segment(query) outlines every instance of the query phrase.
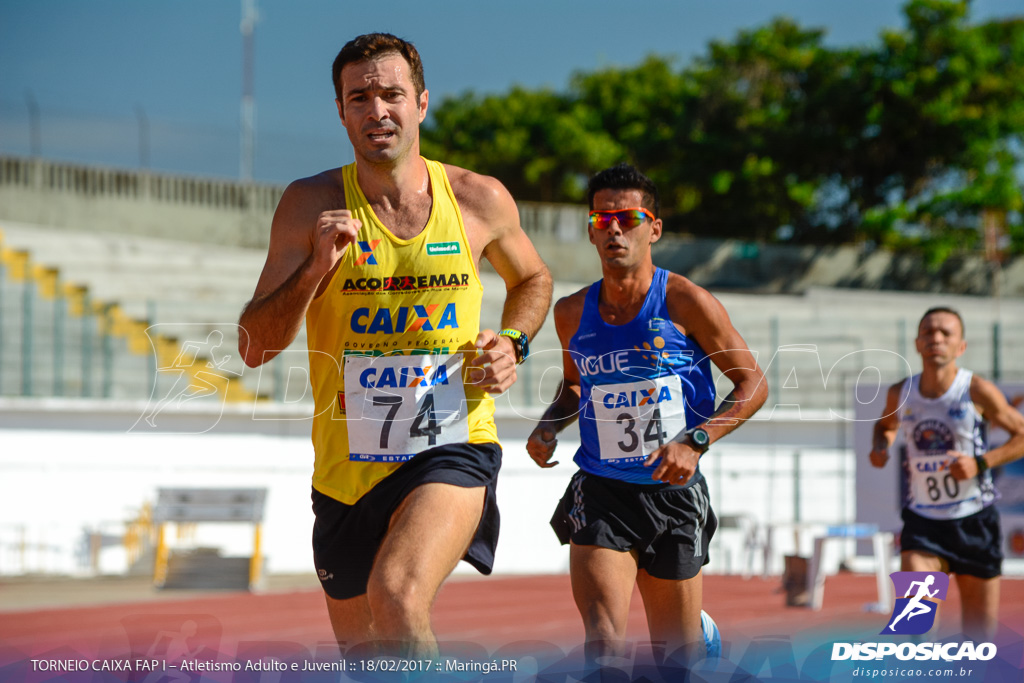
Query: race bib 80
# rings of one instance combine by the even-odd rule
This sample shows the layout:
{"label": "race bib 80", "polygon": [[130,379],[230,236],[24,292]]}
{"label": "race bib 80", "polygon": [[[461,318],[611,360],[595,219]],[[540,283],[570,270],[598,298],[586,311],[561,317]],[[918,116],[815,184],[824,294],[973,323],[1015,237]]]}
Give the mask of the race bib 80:
{"label": "race bib 80", "polygon": [[359,461],[404,462],[420,452],[439,445],[468,441],[468,414],[462,377],[463,355],[355,356],[345,357],[345,385],[350,459]]}
{"label": "race bib 80", "polygon": [[[978,509],[981,507],[981,488],[977,477],[962,481],[954,478],[950,471],[950,466],[956,459],[951,456],[913,456],[908,458],[911,471],[912,500],[916,509],[930,508],[933,515],[952,508],[968,501],[976,500]],[[963,510],[959,508],[954,511],[957,517],[962,516]]]}
{"label": "race bib 80", "polygon": [[591,394],[600,448],[600,460],[608,462],[629,462],[641,460],[684,430],[686,426],[681,380],[673,374],[657,378],[627,383],[599,385],[593,387]]}

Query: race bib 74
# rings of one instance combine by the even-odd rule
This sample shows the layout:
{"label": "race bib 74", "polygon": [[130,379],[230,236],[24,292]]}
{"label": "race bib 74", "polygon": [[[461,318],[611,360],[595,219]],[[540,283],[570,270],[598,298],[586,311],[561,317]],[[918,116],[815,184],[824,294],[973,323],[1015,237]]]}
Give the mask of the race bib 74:
{"label": "race bib 74", "polygon": [[463,354],[445,355],[347,356],[345,364],[345,385],[350,459],[359,461],[404,462],[420,452],[439,445],[468,442],[468,413],[462,376]]}

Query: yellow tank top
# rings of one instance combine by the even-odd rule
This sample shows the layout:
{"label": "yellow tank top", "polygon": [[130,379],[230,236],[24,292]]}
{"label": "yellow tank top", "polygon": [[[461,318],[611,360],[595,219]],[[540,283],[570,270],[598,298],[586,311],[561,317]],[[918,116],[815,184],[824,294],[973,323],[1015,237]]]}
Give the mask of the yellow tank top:
{"label": "yellow tank top", "polygon": [[433,199],[431,213],[423,232],[410,240],[399,239],[378,220],[358,184],[355,163],[342,168],[347,209],[363,223],[356,240],[346,251],[325,292],[310,304],[306,318],[310,373],[315,402],[312,436],[315,452],[314,489],[350,505],[416,453],[444,443],[497,443],[492,397],[464,383],[465,363],[474,357],[483,290],[471,252],[461,214],[442,164],[426,159]]}

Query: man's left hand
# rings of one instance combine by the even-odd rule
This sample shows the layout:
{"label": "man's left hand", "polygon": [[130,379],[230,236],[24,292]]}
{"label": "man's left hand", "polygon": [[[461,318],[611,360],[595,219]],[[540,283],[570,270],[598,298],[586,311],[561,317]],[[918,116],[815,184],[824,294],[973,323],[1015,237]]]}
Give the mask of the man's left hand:
{"label": "man's left hand", "polygon": [[652,480],[673,484],[684,485],[696,472],[700,454],[687,444],[676,442],[670,442],[660,447],[651,453],[644,462],[644,467],[650,467],[660,460],[652,475]]}
{"label": "man's left hand", "polygon": [[948,451],[947,456],[957,458],[950,463],[949,471],[956,480],[966,480],[978,476],[978,466],[974,457],[958,451]]}
{"label": "man's left hand", "polygon": [[515,347],[509,338],[496,334],[493,330],[485,329],[478,334],[475,345],[480,351],[476,357],[468,363],[469,369],[467,376],[468,383],[491,394],[500,394],[507,390],[517,380]]}

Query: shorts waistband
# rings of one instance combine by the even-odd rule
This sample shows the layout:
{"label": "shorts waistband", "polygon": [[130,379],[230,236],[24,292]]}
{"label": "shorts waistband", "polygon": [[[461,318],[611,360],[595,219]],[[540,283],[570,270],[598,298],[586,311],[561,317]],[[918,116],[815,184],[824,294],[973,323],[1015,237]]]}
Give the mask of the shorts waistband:
{"label": "shorts waistband", "polygon": [[579,473],[596,479],[608,487],[626,491],[648,493],[658,493],[663,491],[684,490],[699,484],[704,478],[699,468],[686,484],[680,485],[661,482],[646,484],[625,481],[591,473],[580,468]]}

